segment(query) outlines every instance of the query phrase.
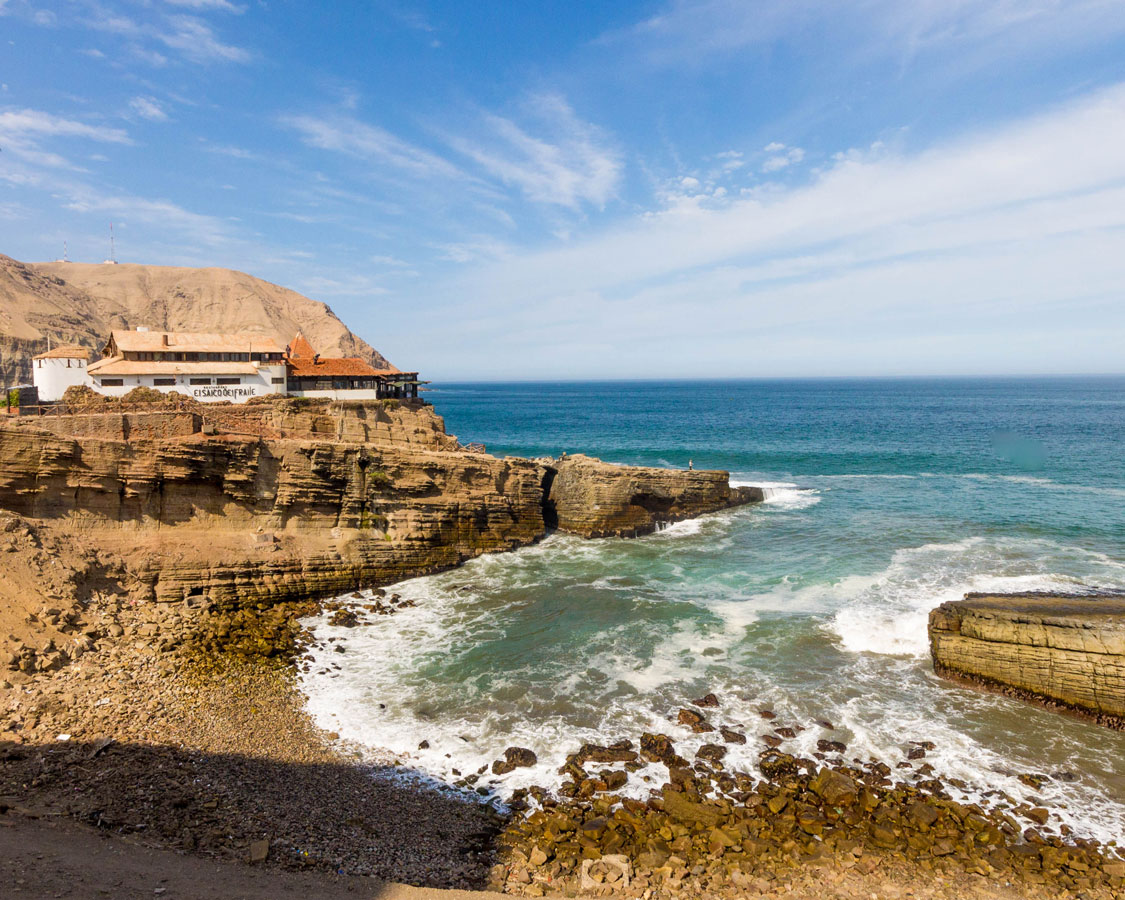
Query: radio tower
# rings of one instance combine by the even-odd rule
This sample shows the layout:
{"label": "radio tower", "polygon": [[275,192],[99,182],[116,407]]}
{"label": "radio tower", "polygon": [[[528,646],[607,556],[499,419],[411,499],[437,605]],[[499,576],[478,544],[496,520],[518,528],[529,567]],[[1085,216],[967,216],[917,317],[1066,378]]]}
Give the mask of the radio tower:
{"label": "radio tower", "polygon": [[115,255],[115,242],[112,222],[109,222],[110,253],[109,258],[104,261],[105,264],[118,264]]}

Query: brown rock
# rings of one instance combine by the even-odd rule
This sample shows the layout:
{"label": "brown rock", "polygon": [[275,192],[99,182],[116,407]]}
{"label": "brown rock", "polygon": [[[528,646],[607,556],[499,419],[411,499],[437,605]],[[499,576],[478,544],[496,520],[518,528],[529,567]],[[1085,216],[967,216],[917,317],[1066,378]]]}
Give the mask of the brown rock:
{"label": "brown rock", "polygon": [[652,762],[659,762],[667,764],[674,762],[677,756],[673,742],[668,736],[661,734],[644,733],[640,740],[640,752],[643,758]]}
{"label": "brown rock", "polygon": [[849,807],[855,803],[859,795],[859,788],[856,782],[846,775],[827,768],[822,768],[810,783],[810,789],[829,805],[835,807]]}
{"label": "brown rock", "polygon": [[704,759],[719,765],[727,753],[727,748],[717,744],[706,743],[702,745],[698,750],[696,754],[697,758]]}
{"label": "brown rock", "polygon": [[746,744],[747,740],[746,735],[742,733],[725,726],[720,726],[720,732],[723,739],[726,743]]}
{"label": "brown rock", "polygon": [[506,774],[520,767],[529,767],[535,765],[538,761],[535,753],[529,749],[516,747],[510,747],[505,750],[505,759],[495,761],[492,765],[492,773],[496,775]]}
{"label": "brown rock", "polygon": [[704,708],[716,708],[720,705],[719,700],[714,693],[709,693],[699,699],[691,701],[693,705]]}
{"label": "brown rock", "polygon": [[665,790],[663,794],[664,811],[673,818],[683,822],[696,823],[710,827],[717,825],[722,820],[722,813],[718,808],[701,803],[692,801],[681,793]]}

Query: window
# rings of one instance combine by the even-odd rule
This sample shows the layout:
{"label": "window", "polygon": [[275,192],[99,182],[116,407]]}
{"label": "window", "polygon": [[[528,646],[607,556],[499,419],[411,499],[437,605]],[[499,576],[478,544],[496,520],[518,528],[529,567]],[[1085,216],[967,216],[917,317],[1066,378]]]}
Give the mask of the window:
{"label": "window", "polygon": [[42,368],[43,366],[43,360],[37,360],[38,366],[38,368]]}
{"label": "window", "polygon": [[241,384],[241,379],[237,377],[220,377],[215,380],[218,385],[236,385]]}
{"label": "window", "polygon": [[101,387],[112,387],[123,386],[123,378],[101,378]]}
{"label": "window", "polygon": [[190,378],[188,382],[192,385],[210,385],[212,382],[211,378]]}
{"label": "window", "polygon": [[155,377],[153,381],[154,386],[174,386],[176,383],[176,378],[160,377]]}
{"label": "window", "polygon": [[273,385],[277,385],[284,384],[286,379],[283,377],[274,377],[270,380]]}

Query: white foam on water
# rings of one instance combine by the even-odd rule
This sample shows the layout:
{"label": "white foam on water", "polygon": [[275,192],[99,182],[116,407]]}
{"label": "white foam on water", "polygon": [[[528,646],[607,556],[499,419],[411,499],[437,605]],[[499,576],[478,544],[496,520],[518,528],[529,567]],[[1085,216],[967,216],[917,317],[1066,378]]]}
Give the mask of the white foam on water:
{"label": "white foam on water", "polygon": [[762,489],[764,496],[763,503],[779,509],[790,510],[798,510],[810,507],[820,502],[820,491],[808,488],[800,488],[797,484],[788,482],[753,481],[731,480],[731,487],[758,487]]}
{"label": "white foam on water", "polygon": [[705,520],[698,518],[694,518],[672,523],[658,523],[655,535],[660,537],[671,538],[687,537],[700,534],[703,530]]}
{"label": "white foam on water", "polygon": [[[723,705],[707,715],[714,724],[736,726],[748,735],[747,745],[728,745],[727,769],[755,773],[761,737],[780,725],[806,726],[784,749],[808,755],[822,736],[847,742],[847,758],[875,756],[894,766],[910,740],[933,740],[938,746],[926,759],[943,779],[960,778],[971,786],[961,799],[976,801],[984,790],[999,788],[1017,800],[1048,802],[1077,833],[1107,839],[1125,834],[1125,806],[1101,787],[1089,737],[1076,737],[1071,755],[1068,729],[1057,728],[1054,757],[1084,759],[1078,783],[1050,782],[1037,792],[1015,780],[1016,773],[1042,771],[1033,754],[1018,745],[1021,721],[1000,730],[996,748],[980,732],[979,721],[1012,712],[1008,698],[952,690],[926,669],[926,615],[933,606],[971,590],[1055,589],[1120,581],[1125,564],[1100,554],[1041,541],[976,537],[897,550],[884,570],[825,583],[806,583],[797,575],[759,588],[738,574],[692,581],[677,562],[685,546],[668,538],[725,535],[733,517],[709,517],[677,531],[678,525],[638,542],[585,541],[556,534],[535,547],[475,560],[458,570],[400,583],[387,590],[419,604],[355,629],[338,628],[318,617],[312,669],[300,677],[310,713],[319,726],[363,747],[373,762],[399,761],[403,778],[432,777],[448,783],[486,768],[477,784],[502,796],[533,784],[558,787],[560,765],[583,741],[602,743],[652,730],[670,734],[686,759],[718,734],[689,734],[669,719],[697,693],[715,690]],[[604,592],[616,603],[634,602],[634,611],[591,635],[590,644],[543,675],[506,656],[512,625],[550,630],[550,622],[523,623],[513,612],[526,588],[540,598],[564,566],[574,576],[571,583]],[[846,660],[828,675],[787,682],[765,662],[747,658],[745,641],[767,614],[795,614],[815,615]],[[537,765],[494,777],[489,768],[508,746],[528,747],[538,755]],[[489,654],[504,665],[466,664],[467,680],[460,684],[441,683],[449,657]],[[667,775],[662,766],[630,773],[626,793],[642,798]],[[642,546],[659,560],[660,573],[617,568]],[[648,620],[646,604],[697,606],[690,614]],[[1125,754],[1110,754],[1105,776],[1125,779]],[[771,706],[779,717],[770,723],[758,715],[761,706]],[[839,726],[831,733],[813,725],[823,717]],[[339,655],[327,639],[335,637],[348,651]]]}
{"label": "white foam on water", "polygon": [[[1093,570],[1085,579],[1050,571],[1052,551],[1064,550],[1047,542],[996,540],[974,537],[957,542],[896,550],[889,566],[871,579],[846,579],[837,585],[840,610],[826,623],[847,651],[923,657],[928,654],[927,620],[930,610],[944,602],[962,599],[967,592],[1074,591],[1086,586],[1113,587],[1113,582]],[[1086,555],[1093,569],[1104,568],[1104,555],[1067,548],[1067,555]]]}

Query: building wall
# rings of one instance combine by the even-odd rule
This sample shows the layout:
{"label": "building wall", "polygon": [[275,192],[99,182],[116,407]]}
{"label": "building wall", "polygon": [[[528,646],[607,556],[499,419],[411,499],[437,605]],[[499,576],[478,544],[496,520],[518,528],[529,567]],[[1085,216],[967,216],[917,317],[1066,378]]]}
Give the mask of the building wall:
{"label": "building wall", "polygon": [[288,390],[288,396],[295,397],[322,398],[333,400],[372,400],[381,399],[377,388],[369,389],[332,389],[310,390]]}
{"label": "building wall", "polygon": [[[202,402],[217,402],[226,401],[240,403],[255,397],[286,394],[285,365],[262,366],[255,375],[228,376],[239,378],[239,384],[221,385],[214,383],[219,376],[210,376],[211,385],[190,384],[193,378],[208,377],[196,375],[177,375],[173,385],[157,385],[154,380],[171,376],[140,375],[136,376],[104,376],[108,379],[121,378],[123,385],[105,385],[102,376],[94,375],[93,389],[107,396],[122,397],[139,386],[148,387],[166,393],[177,392]],[[273,378],[281,378],[281,384],[272,383]]]}
{"label": "building wall", "polygon": [[49,358],[32,360],[33,382],[38,389],[39,400],[49,402],[60,400],[68,387],[82,385],[93,387],[86,369],[86,362],[80,359]]}

